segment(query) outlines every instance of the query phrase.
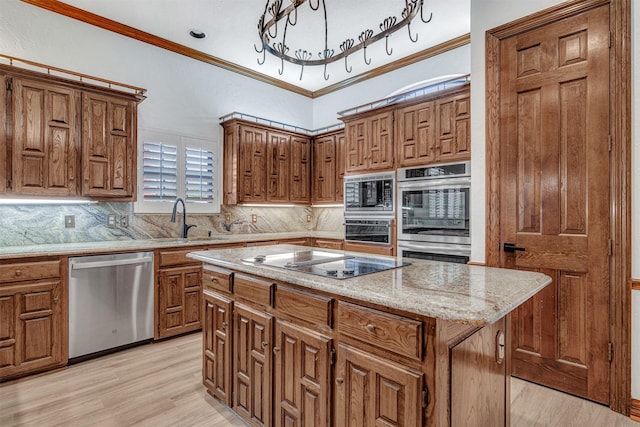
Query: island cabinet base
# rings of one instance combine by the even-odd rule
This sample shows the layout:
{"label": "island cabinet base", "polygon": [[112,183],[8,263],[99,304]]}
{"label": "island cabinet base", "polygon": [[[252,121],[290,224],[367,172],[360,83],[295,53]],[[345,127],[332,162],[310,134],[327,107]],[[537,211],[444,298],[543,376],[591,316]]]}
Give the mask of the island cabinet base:
{"label": "island cabinet base", "polygon": [[222,268],[205,263],[203,267],[204,318],[203,383],[211,394],[233,409],[252,426],[372,426],[376,425],[409,427],[476,426],[509,426],[509,386],[505,356],[507,349],[505,319],[481,327],[442,320],[372,304],[363,299],[347,298],[327,292]]}

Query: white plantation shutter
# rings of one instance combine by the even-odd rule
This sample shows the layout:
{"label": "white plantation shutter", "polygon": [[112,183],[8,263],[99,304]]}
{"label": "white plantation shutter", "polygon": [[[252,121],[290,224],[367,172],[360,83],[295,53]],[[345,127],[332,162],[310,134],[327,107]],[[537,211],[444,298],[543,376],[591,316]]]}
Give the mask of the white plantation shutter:
{"label": "white plantation shutter", "polygon": [[140,133],[143,141],[139,149],[138,164],[138,199],[135,205],[136,212],[145,213],[167,213],[171,211],[176,198],[182,198],[187,205],[187,213],[220,213],[220,203],[218,199],[219,171],[219,155],[221,148],[218,142],[166,131],[144,130]]}
{"label": "white plantation shutter", "polygon": [[186,147],[185,152],[185,175],[186,179],[185,184],[186,196],[185,201],[205,203],[213,203],[215,193],[214,182],[214,153],[207,150]]}
{"label": "white plantation shutter", "polygon": [[157,142],[144,142],[143,147],[143,199],[146,201],[152,201],[175,200],[177,196],[177,147]]}

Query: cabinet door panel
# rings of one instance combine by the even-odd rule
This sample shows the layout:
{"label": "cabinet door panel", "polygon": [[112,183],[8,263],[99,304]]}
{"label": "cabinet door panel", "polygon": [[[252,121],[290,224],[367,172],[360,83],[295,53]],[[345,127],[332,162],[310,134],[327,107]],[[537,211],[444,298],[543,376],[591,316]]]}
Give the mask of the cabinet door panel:
{"label": "cabinet door panel", "polygon": [[376,115],[367,119],[368,125],[368,140],[370,152],[368,156],[368,169],[372,170],[377,169],[387,169],[393,167],[393,112],[389,112]]}
{"label": "cabinet door panel", "polygon": [[338,349],[338,359],[336,375],[336,393],[335,398],[337,426],[342,427],[355,425],[370,426],[382,425],[387,426],[420,426],[422,421],[421,414],[422,410],[421,397],[423,379],[421,373],[341,343]]}
{"label": "cabinet door panel", "polygon": [[200,267],[187,266],[163,269],[159,271],[159,279],[156,313],[157,317],[156,321],[157,327],[155,339],[162,338],[198,329],[202,326],[200,313],[201,305],[201,279],[202,275]]}
{"label": "cabinet door panel", "polygon": [[281,320],[276,320],[276,334],[274,350],[274,364],[275,414],[274,425],[279,426],[325,426],[329,425],[330,401],[330,378],[329,357],[332,342],[330,338],[312,331]]}
{"label": "cabinet door panel", "polygon": [[16,344],[17,340],[16,333],[16,308],[15,295],[0,296],[0,370],[7,368],[12,368],[17,365],[16,354]]}
{"label": "cabinet door panel", "polygon": [[272,202],[289,202],[290,164],[290,151],[291,149],[290,136],[270,131],[268,135],[269,140],[267,150],[268,155],[267,162],[267,201]]}
{"label": "cabinet door panel", "polygon": [[203,338],[204,342],[203,349],[203,382],[210,392],[229,406],[233,405],[231,399],[231,345],[229,333],[232,329],[231,322],[233,302],[227,298],[216,294],[204,292],[204,315]]}
{"label": "cabinet door panel", "polygon": [[313,196],[314,202],[333,202],[335,199],[336,170],[335,172],[335,140],[333,134],[325,137],[319,138],[314,141],[313,158]]}
{"label": "cabinet door panel", "polygon": [[265,130],[244,126],[240,126],[239,133],[239,159],[240,163],[239,178],[241,182],[240,187],[240,202],[262,202],[266,201],[266,192],[267,188],[266,183],[266,148],[267,134]]}
{"label": "cabinet door panel", "polygon": [[311,144],[309,139],[297,137],[292,137],[291,142],[291,179],[290,198],[291,202],[302,203],[309,203],[311,199]]}
{"label": "cabinet door panel", "polygon": [[346,134],[346,172],[353,172],[365,170],[367,167],[367,161],[366,157],[368,153],[367,128],[367,121],[363,119],[346,124]]}
{"label": "cabinet door panel", "polygon": [[234,374],[235,379],[234,410],[243,418],[255,425],[270,425],[271,419],[271,362],[272,316],[238,303],[234,309],[234,351],[235,355]]}
{"label": "cabinet door panel", "polygon": [[335,135],[335,173],[336,177],[335,182],[335,202],[340,203],[344,203],[344,187],[345,165],[346,161],[345,158],[346,140],[344,131]]}

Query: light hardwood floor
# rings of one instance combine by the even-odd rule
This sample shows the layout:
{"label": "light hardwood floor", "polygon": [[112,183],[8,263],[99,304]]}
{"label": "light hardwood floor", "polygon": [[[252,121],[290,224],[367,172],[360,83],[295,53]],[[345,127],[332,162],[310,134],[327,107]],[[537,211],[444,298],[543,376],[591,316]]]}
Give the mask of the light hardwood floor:
{"label": "light hardwood floor", "polygon": [[[71,366],[59,371],[0,385],[0,427],[16,426],[118,426],[245,426],[243,422],[224,406],[205,392],[201,382],[201,334],[197,333],[157,343],[146,345]],[[635,422],[602,406],[519,380],[512,379],[512,426],[522,427],[537,426],[579,426],[583,427],[618,426],[640,427],[640,423]]]}

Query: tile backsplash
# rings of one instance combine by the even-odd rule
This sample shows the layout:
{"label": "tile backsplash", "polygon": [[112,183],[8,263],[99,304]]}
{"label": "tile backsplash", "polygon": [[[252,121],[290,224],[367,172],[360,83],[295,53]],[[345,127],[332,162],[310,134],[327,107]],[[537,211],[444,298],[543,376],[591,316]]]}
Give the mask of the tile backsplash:
{"label": "tile backsplash", "polygon": [[[170,223],[170,214],[134,214],[133,203],[100,202],[95,204],[79,205],[0,205],[0,246],[18,246],[39,244],[64,243],[180,237],[181,215],[176,223]],[[323,231],[338,232],[344,230],[342,208],[302,207],[262,207],[222,206],[220,214],[188,214],[187,222],[198,226],[190,230],[189,237],[207,237],[210,231],[212,235],[260,233],[296,232],[307,231]],[[65,215],[73,215],[75,220],[75,228],[65,228]],[[107,221],[109,213],[116,216],[116,227],[109,227]],[[228,214],[232,224],[228,232],[224,225]],[[129,224],[125,227],[121,225],[120,220],[124,216]],[[252,223],[252,215],[256,215],[257,222]]]}

